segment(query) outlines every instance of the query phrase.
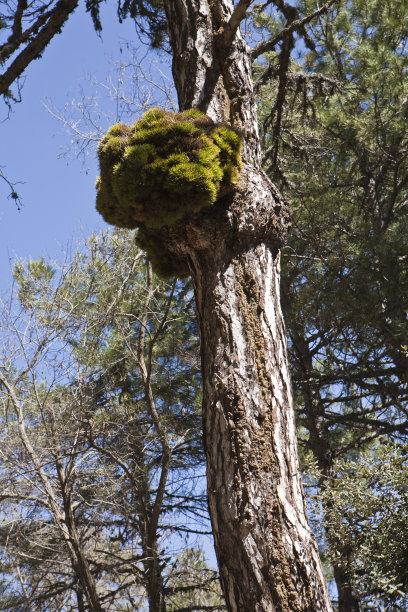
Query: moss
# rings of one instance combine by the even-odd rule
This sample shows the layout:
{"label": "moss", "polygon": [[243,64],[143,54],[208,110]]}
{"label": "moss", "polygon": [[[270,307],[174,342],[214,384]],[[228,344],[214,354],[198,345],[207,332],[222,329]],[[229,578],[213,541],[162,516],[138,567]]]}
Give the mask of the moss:
{"label": "moss", "polygon": [[227,188],[237,183],[239,176],[241,157],[241,141],[239,135],[224,126],[222,126],[213,131],[212,135],[213,139],[220,149],[220,158],[223,170],[223,187]]}
{"label": "moss", "polygon": [[129,127],[123,124],[116,124],[110,127],[108,131],[106,136],[101,140],[103,141],[108,140],[110,136],[111,137],[117,136],[121,136],[125,135],[129,133]]}
{"label": "moss", "polygon": [[99,144],[100,177],[97,182],[97,209],[108,223],[125,228],[143,227],[159,229],[164,226],[175,224],[188,215],[215,203],[218,197],[223,196],[234,188],[238,180],[241,167],[241,139],[230,127],[217,125],[205,115],[194,109],[179,113],[171,113],[158,109],[151,109],[133,126],[118,124],[111,127]]}
{"label": "moss", "polygon": [[223,194],[236,183],[241,165],[241,142],[239,136],[227,126],[216,127],[210,119],[195,109],[180,113],[168,113],[159,109],[152,109],[145,114],[142,119],[131,127],[120,125],[113,126],[101,141],[98,151],[100,161],[101,175],[97,185],[97,208],[108,222],[123,227],[136,227],[140,224],[156,228],[176,222],[190,212],[194,212],[215,202],[222,188]]}
{"label": "moss", "polygon": [[178,194],[182,195],[188,191],[191,195],[195,195],[191,202],[191,210],[195,210],[199,209],[203,206],[212,204],[215,200],[217,195],[216,183],[223,174],[218,167],[213,170],[207,168],[200,163],[185,162],[179,163],[171,167],[168,172],[165,183],[166,188],[173,194]]}
{"label": "moss", "polygon": [[146,112],[136,125],[134,123],[133,130],[137,124],[140,129],[148,129],[152,126],[156,126],[161,120],[165,123],[166,112],[161,109],[153,108]]}
{"label": "moss", "polygon": [[190,109],[186,111],[184,111],[184,115],[190,118],[195,119],[200,119],[204,117],[205,117],[199,110],[195,109]]}

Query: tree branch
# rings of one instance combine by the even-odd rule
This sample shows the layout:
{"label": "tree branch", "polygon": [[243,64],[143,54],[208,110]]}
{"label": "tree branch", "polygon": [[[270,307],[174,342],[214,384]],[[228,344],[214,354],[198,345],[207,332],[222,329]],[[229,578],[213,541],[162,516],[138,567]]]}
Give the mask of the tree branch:
{"label": "tree branch", "polygon": [[239,1],[226,25],[225,25],[223,33],[223,42],[226,48],[230,45],[238,29],[241,22],[244,18],[247,10],[253,1],[254,0],[239,0]]}
{"label": "tree branch", "polygon": [[252,60],[267,52],[272,50],[285,36],[296,31],[303,29],[305,25],[314,19],[314,18],[323,14],[338,0],[328,0],[322,7],[304,18],[292,20],[288,23],[285,28],[272,38],[262,42],[251,50],[251,56]]}
{"label": "tree branch", "polygon": [[10,93],[9,89],[13,82],[18,79],[30,63],[40,55],[56,33],[58,33],[65,22],[78,5],[78,0],[60,0],[53,10],[49,19],[38,34],[16,58],[9,67],[4,74],[0,76],[0,95],[10,97]]}

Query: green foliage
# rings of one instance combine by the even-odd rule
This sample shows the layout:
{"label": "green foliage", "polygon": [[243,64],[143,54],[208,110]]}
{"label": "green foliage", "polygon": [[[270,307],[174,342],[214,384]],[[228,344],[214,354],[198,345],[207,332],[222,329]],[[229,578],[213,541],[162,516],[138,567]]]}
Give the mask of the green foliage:
{"label": "green foliage", "polygon": [[368,410],[367,400],[375,413],[374,400],[379,411],[387,404],[387,421],[398,423],[402,415],[396,407],[406,400],[405,387],[408,371],[408,361],[401,347],[408,336],[408,291],[406,194],[408,187],[408,105],[408,57],[405,50],[408,43],[408,8],[405,2],[355,1],[335,8],[321,26],[316,24],[313,33],[319,54],[308,54],[305,59],[305,72],[313,69],[334,85],[331,92],[309,88],[306,107],[302,99],[288,109],[280,157],[285,164],[285,192],[293,203],[295,228],[284,260],[286,281],[291,293],[285,304],[292,331],[304,327],[306,337],[312,337],[314,363],[322,382],[328,381],[324,393],[329,393],[332,380],[342,381],[344,396],[364,394],[367,402],[349,403],[348,411]]}
{"label": "green foliage", "polygon": [[[364,610],[378,610],[381,605],[385,605],[387,609],[405,610],[408,603],[408,542],[406,535],[408,528],[408,462],[407,447],[378,440],[353,459],[339,459],[335,461],[334,468],[335,477],[326,482],[317,494],[315,501],[330,510],[325,513],[326,536],[332,541],[337,540],[344,550],[348,551],[349,559],[349,571],[356,589],[365,605]],[[328,552],[332,562],[336,561],[337,551],[333,549]],[[315,468],[310,469],[318,480],[319,474]]]}
{"label": "green foliage", "polygon": [[[392,479],[388,471],[387,456],[382,446],[374,445],[367,452],[367,442],[383,434],[404,444],[408,438],[407,415],[408,403],[408,363],[406,347],[408,334],[408,224],[406,212],[408,185],[408,78],[408,4],[399,0],[336,2],[327,14],[308,26],[317,51],[308,51],[291,63],[279,137],[269,129],[276,122],[276,87],[273,82],[262,88],[261,114],[266,169],[293,205],[293,230],[283,254],[282,292],[298,418],[305,448],[312,451],[321,473],[314,486],[326,486],[316,524],[321,526],[322,553],[343,573],[343,584],[351,581],[357,590],[362,610],[388,609],[390,598],[390,589],[408,590],[404,567],[397,568],[399,556],[404,556],[401,534],[408,518],[407,505],[398,498],[397,468]],[[374,479],[375,495],[364,476],[369,452],[381,479],[380,464],[383,460],[390,504],[381,516],[381,499],[375,496],[382,484]],[[314,0],[304,3],[304,15],[316,7]],[[269,52],[270,71],[276,66],[276,54]],[[271,154],[278,141],[279,145],[276,165]],[[256,69],[261,75],[265,68],[261,65]],[[329,531],[323,532],[326,518]],[[330,509],[335,502],[335,517]]]}
{"label": "green foliage", "polygon": [[13,269],[13,275],[18,284],[18,294],[20,302],[24,307],[28,308],[33,300],[39,298],[38,292],[40,292],[42,298],[46,298],[55,271],[50,264],[46,263],[44,259],[40,259],[29,262],[25,264],[21,262],[16,263]]}
{"label": "green foliage", "polygon": [[[201,530],[208,531],[201,431],[201,398],[197,331],[190,283],[160,281],[153,273],[129,231],[116,230],[91,237],[63,269],[42,259],[15,265],[14,299],[0,305],[0,371],[7,377],[21,403],[21,413],[18,418],[6,388],[0,382],[0,477],[1,503],[0,548],[2,552],[0,604],[9,610],[79,609],[75,593],[77,582],[76,570],[55,515],[55,504],[64,512],[70,507],[80,546],[85,551],[104,609],[145,610],[148,578],[146,532],[152,537],[161,573],[161,590],[168,581],[175,590],[189,574],[186,566],[180,575],[176,555],[189,544],[189,528],[196,529],[202,516]],[[55,503],[45,494],[39,466],[43,468],[52,490]],[[199,591],[208,587],[200,581],[211,573],[194,573],[193,581]],[[21,422],[33,448],[25,447],[21,433]],[[162,451],[166,439],[169,457]]]}
{"label": "green foliage", "polygon": [[213,569],[208,567],[203,552],[199,549],[188,548],[178,555],[175,565],[167,584],[168,602],[167,608],[168,612],[176,612],[179,610],[196,610],[198,611],[208,609],[221,611],[226,609],[217,573]]}
{"label": "green foliage", "polygon": [[108,223],[125,228],[139,227],[139,244],[147,249],[158,269],[161,258],[160,245],[153,243],[147,230],[151,228],[156,230],[176,223],[188,215],[211,205],[220,197],[232,190],[238,181],[241,164],[241,139],[231,128],[214,124],[209,118],[194,109],[180,113],[172,113],[153,108],[131,127],[115,124],[101,141],[98,150],[101,174],[97,182],[97,209]]}

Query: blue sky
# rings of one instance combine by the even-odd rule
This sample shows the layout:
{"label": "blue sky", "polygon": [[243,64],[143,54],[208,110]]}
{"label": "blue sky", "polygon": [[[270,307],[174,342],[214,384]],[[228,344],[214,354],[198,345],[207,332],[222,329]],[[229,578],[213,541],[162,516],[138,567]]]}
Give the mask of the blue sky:
{"label": "blue sky", "polygon": [[10,285],[12,261],[18,258],[36,258],[42,255],[63,260],[67,246],[106,226],[95,210],[95,181],[98,171],[95,156],[88,157],[86,169],[78,162],[58,157],[62,150],[68,147],[70,138],[63,126],[48,113],[43,106],[44,100],[51,99],[56,108],[61,108],[74,97],[87,75],[96,75],[103,81],[109,69],[109,59],[118,58],[120,42],[129,41],[142,47],[136,36],[133,23],[129,20],[120,25],[114,11],[116,3],[109,3],[103,10],[103,30],[101,39],[94,31],[90,16],[86,14],[82,3],[68,21],[60,34],[55,37],[46,49],[41,59],[32,63],[26,72],[21,103],[14,105],[9,120],[5,107],[1,108],[0,123],[0,164],[9,180],[25,182],[16,189],[23,199],[23,208],[19,213],[13,201],[7,198],[10,189],[0,180],[0,293]]}

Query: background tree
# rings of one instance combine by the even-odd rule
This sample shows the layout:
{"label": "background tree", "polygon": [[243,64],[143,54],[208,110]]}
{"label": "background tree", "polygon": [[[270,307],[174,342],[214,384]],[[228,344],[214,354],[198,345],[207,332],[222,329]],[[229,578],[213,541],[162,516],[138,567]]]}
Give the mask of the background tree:
{"label": "background tree", "polygon": [[[178,583],[177,549],[197,534],[208,532],[205,493],[202,489],[202,456],[195,330],[191,309],[191,291],[179,283],[160,283],[152,275],[130,235],[118,232],[90,238],[87,251],[81,250],[67,267],[60,271],[43,261],[15,266],[16,288],[22,308],[3,309],[3,341],[0,372],[4,434],[1,443],[1,512],[6,519],[1,530],[3,593],[2,609],[143,610],[147,601],[149,610],[164,610]],[[214,572],[190,575],[191,589],[213,592]]]}
{"label": "background tree", "polygon": [[[405,536],[408,517],[407,510],[407,460],[406,445],[396,444],[380,438],[369,446],[360,450],[357,457],[346,458],[342,457],[335,460],[333,471],[335,475],[330,482],[330,486],[324,486],[319,490],[316,509],[321,518],[322,505],[326,510],[326,541],[343,543],[340,551],[349,550],[347,569],[361,610],[379,609],[405,610],[407,606],[407,585],[406,542]],[[335,567],[339,554],[339,547],[331,545],[327,555]],[[313,466],[311,471],[317,480],[321,475]]]}
{"label": "background tree", "polygon": [[195,610],[225,610],[221,589],[217,574],[214,570],[208,567],[204,557],[202,551],[188,548],[177,557],[173,575],[169,579],[167,587],[167,593],[170,600],[169,611],[188,612]]}
{"label": "background tree", "polygon": [[[391,550],[397,550],[400,534],[395,530],[396,543],[378,551],[366,544],[373,557],[369,562],[351,536],[353,529],[340,509],[344,467],[353,465],[355,501],[349,496],[346,502],[361,509],[359,486],[361,473],[358,462],[368,453],[385,457],[382,445],[369,443],[378,437],[391,436],[394,441],[405,443],[407,434],[406,357],[403,346],[406,335],[406,205],[407,165],[406,70],[407,12],[404,3],[355,2],[334,6],[308,29],[316,48],[292,62],[286,77],[286,96],[278,123],[277,101],[280,97],[273,79],[278,75],[278,54],[270,52],[267,67],[258,67],[259,85],[263,94],[263,126],[266,166],[294,207],[294,228],[284,255],[284,307],[290,340],[290,352],[300,424],[308,431],[303,443],[312,451],[320,470],[318,476],[328,524],[327,536],[338,590],[340,610],[358,610],[383,596],[385,606],[389,596],[384,575],[377,582],[370,571],[379,555],[389,560]],[[258,22],[274,31],[279,26],[265,14],[258,14]],[[391,578],[392,589],[405,591],[408,586],[401,578]],[[365,523],[374,526],[374,518],[366,505]],[[400,518],[403,522],[403,505],[399,504]]]}

